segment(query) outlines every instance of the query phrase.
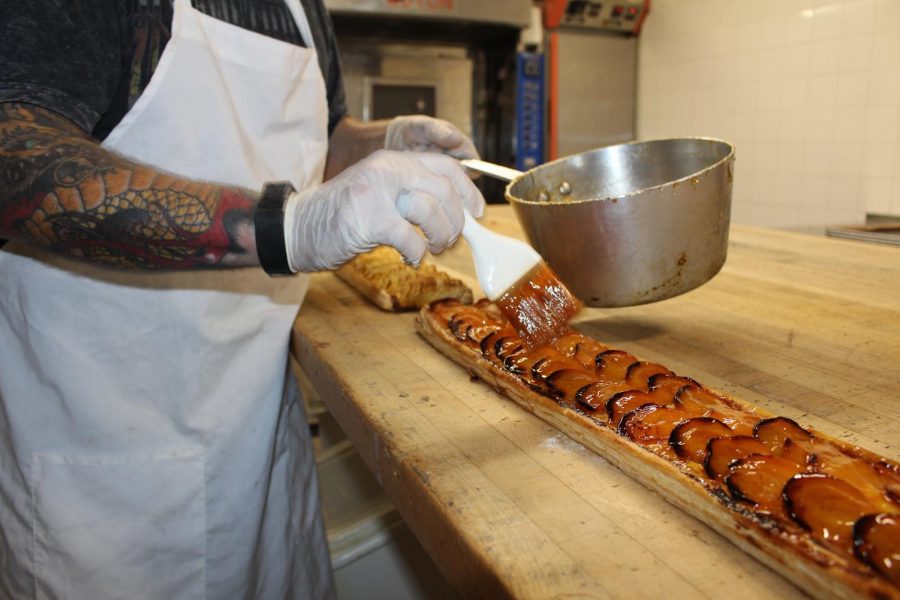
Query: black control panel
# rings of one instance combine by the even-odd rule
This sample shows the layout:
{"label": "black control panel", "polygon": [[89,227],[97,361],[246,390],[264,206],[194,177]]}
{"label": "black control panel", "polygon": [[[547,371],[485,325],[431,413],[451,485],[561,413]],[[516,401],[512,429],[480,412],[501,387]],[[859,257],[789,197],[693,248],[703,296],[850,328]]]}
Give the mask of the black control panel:
{"label": "black control panel", "polygon": [[568,0],[561,22],[562,26],[601,30],[606,30],[637,35],[649,9],[649,0],[615,1],[580,0]]}

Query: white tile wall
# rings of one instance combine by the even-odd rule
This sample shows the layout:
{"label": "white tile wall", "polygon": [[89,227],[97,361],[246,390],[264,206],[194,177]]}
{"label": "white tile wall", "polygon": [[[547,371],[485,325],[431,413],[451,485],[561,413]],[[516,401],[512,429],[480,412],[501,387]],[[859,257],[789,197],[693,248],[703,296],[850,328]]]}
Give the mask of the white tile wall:
{"label": "white tile wall", "polygon": [[642,139],[697,135],[723,138],[735,143],[737,159],[733,203],[733,222],[785,228],[817,229],[830,224],[861,223],[866,212],[900,215],[900,0],[654,0],[639,45],[637,136]]}

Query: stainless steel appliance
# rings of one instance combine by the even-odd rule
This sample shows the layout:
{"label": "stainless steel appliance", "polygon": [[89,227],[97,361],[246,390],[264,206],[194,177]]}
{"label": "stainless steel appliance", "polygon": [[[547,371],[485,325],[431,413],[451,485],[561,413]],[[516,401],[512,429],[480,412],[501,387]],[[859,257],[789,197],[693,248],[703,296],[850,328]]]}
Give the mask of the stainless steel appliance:
{"label": "stainless steel appliance", "polygon": [[471,136],[473,132],[473,62],[464,47],[418,44],[394,44],[360,40],[348,40],[341,43],[341,55],[348,109],[351,114],[366,121],[389,118],[403,114],[422,114],[441,117],[453,123]]}
{"label": "stainless steel appliance", "polygon": [[342,0],[325,0],[325,5],[332,14],[358,14],[382,17],[405,17],[466,22],[491,23],[519,28],[526,27],[529,23],[530,9],[533,3],[529,0]]}
{"label": "stainless steel appliance", "polygon": [[[522,28],[530,24],[532,0],[324,0],[333,20],[341,54],[348,107],[351,115],[364,120],[387,118],[401,114],[427,114],[448,120],[471,136],[483,158],[503,164],[515,164],[515,71],[516,49]],[[477,182],[488,201],[503,202],[502,186],[486,177]]]}
{"label": "stainless steel appliance", "polygon": [[551,0],[545,4],[544,23],[549,30],[550,80],[550,106],[549,159],[573,154],[601,146],[629,141],[635,139],[637,46],[640,29],[649,11],[649,0],[590,1],[582,0]]}

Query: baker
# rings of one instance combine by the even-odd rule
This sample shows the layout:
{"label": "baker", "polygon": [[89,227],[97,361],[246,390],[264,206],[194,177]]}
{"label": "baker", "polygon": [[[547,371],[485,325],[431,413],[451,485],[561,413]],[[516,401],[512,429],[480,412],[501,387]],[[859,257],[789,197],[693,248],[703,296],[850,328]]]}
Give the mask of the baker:
{"label": "baker", "polygon": [[332,593],[308,430],[287,363],[289,332],[308,283],[304,272],[329,269],[378,244],[394,245],[412,263],[453,243],[463,227],[463,209],[480,216],[484,201],[455,159],[477,156],[471,141],[449,123],[425,117],[404,117],[365,125],[347,116],[333,31],[320,0],[29,0],[0,6],[4,34],[0,40],[0,237],[8,240],[0,255],[0,596],[20,598],[321,598]]}

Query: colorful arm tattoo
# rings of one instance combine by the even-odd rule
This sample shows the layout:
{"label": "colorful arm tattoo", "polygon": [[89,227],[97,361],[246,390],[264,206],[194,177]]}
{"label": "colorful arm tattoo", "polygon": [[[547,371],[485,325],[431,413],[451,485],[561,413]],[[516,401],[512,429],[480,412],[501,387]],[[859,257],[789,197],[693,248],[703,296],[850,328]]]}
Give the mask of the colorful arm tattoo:
{"label": "colorful arm tattoo", "polygon": [[0,103],[0,238],[23,240],[51,251],[117,267],[144,269],[176,269],[236,266],[258,264],[253,223],[256,195],[245,190],[185,179],[133,162],[102,148],[68,120],[52,112],[25,104]]}

